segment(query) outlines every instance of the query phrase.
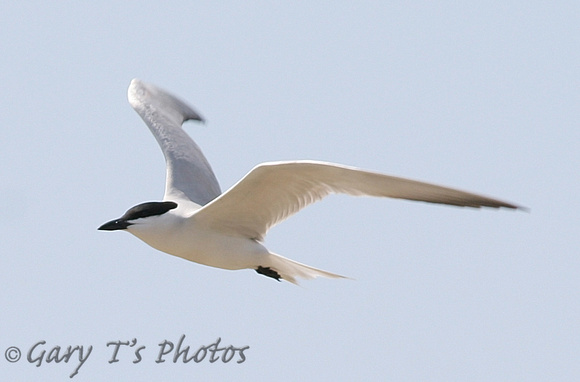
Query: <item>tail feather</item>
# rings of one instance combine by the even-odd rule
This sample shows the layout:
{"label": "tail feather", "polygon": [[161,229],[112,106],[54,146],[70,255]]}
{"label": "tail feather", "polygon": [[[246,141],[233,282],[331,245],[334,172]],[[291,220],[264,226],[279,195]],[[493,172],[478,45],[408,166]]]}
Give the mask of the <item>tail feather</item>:
{"label": "tail feather", "polygon": [[319,269],[297,262],[276,254],[270,253],[270,268],[276,271],[280,276],[283,279],[294,284],[298,285],[297,278],[307,279],[313,279],[318,277],[335,278],[347,278],[347,277]]}

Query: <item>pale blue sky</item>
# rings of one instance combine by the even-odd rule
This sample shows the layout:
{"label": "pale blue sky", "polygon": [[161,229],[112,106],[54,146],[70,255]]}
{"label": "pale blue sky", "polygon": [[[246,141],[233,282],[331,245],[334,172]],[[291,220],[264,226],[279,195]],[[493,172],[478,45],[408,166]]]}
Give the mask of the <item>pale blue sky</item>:
{"label": "pale blue sky", "polygon": [[[580,379],[580,311],[579,148],[580,6],[577,2],[486,1],[477,3],[439,2],[315,2],[287,5],[258,1],[234,2],[189,1],[88,3],[25,1],[0,4],[0,140],[1,275],[0,380],[67,380],[79,362],[31,364],[25,357],[35,342],[46,341],[38,350],[81,345],[94,348],[73,381],[132,380],[231,380],[546,381]],[[266,242],[273,251],[302,262],[357,279],[304,281],[301,287],[277,282],[250,271],[233,272],[205,267],[155,251],[127,233],[100,233],[96,228],[138,202],[161,199],[164,187],[164,159],[154,139],[126,99],[126,89],[135,76],[183,97],[207,119],[206,125],[186,124],[186,129],[208,156],[223,189],[227,189],[255,165],[264,161],[290,159],[327,160],[479,192],[531,207],[531,213],[453,208],[393,200],[334,196],[308,208],[271,230]],[[182,334],[194,350],[221,337],[221,346],[247,347],[245,363],[155,363],[162,341],[177,342]],[[128,350],[120,350],[117,363],[109,364],[113,352],[106,342],[136,340],[143,347],[140,364]],[[22,350],[22,359],[11,364],[2,356],[11,345]]]}

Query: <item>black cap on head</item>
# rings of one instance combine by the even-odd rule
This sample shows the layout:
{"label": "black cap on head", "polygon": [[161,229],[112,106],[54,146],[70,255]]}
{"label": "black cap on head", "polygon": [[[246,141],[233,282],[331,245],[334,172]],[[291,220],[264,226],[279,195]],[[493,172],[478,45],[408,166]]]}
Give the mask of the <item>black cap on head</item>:
{"label": "black cap on head", "polygon": [[131,221],[146,217],[162,215],[168,211],[174,209],[178,206],[175,202],[166,201],[164,202],[148,202],[140,204],[131,208],[121,217],[101,225],[97,230],[109,230],[107,231],[122,230],[127,228],[134,223],[129,222]]}

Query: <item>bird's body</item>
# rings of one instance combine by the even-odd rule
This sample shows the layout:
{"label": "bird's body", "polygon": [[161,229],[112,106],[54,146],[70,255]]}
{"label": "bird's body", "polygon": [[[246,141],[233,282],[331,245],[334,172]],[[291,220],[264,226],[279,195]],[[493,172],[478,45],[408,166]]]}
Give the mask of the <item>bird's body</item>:
{"label": "bird's body", "polygon": [[259,242],[241,236],[227,235],[198,223],[195,215],[196,209],[189,207],[177,207],[177,208],[154,218],[158,221],[151,221],[152,224],[136,224],[130,227],[129,231],[136,236],[151,246],[161,251],[195,262],[205,265],[219,268],[233,270],[251,268],[255,269],[263,263],[268,254],[268,250]]}
{"label": "bird's body", "polygon": [[330,163],[309,161],[271,162],[256,166],[245,177],[223,194],[208,162],[199,148],[180,126],[187,120],[203,120],[200,116],[183,102],[162,90],[134,79],[129,88],[129,102],[144,120],[157,140],[165,156],[167,167],[166,189],[163,201],[142,203],[130,209],[120,218],[104,224],[99,230],[126,230],[158,250],[201,264],[229,270],[252,269],[267,276],[296,283],[298,278],[308,279],[318,277],[342,278],[342,276],[304,265],[270,252],[262,243],[269,228],[310,204],[332,193],[396,198],[471,207],[519,208],[512,204],[486,197],[449,188]]}

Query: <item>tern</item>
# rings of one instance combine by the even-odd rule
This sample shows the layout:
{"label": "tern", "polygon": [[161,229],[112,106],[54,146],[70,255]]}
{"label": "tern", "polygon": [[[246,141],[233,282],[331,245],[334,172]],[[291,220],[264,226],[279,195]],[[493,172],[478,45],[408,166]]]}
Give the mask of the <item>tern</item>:
{"label": "tern", "polygon": [[519,209],[517,205],[487,197],[454,189],[337,164],[308,160],[271,162],[259,164],[223,194],[212,169],[198,145],[182,130],[182,124],[187,120],[203,121],[202,117],[182,100],[155,86],[134,78],[128,89],[128,101],[145,122],[160,146],[166,161],[166,184],[163,200],[141,203],[131,208],[121,217],[101,225],[98,229],[108,231],[123,230],[127,231],[157,250],[201,264],[229,270],[252,269],[265,276],[297,284],[299,279],[311,279],[319,277],[344,278],[343,276],[302,264],[271,252],[263,244],[264,237],[270,228],[305,207],[332,193],[396,198],[457,206]]}

